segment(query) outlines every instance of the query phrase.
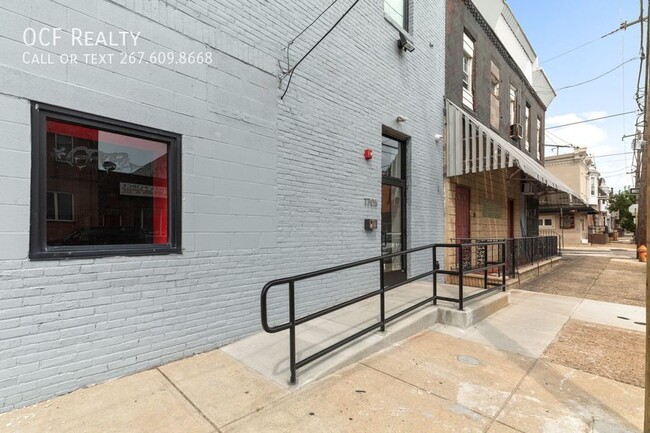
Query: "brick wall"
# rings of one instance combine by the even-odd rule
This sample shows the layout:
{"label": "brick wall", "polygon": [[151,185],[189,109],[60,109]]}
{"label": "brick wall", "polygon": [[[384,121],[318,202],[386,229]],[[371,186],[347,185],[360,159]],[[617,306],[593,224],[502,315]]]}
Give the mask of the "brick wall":
{"label": "brick wall", "polygon": [[[527,102],[531,107],[531,124],[533,132],[531,136],[530,147],[530,156],[536,160],[537,139],[536,120],[539,115],[544,129],[545,108],[530,91],[516,72],[508,64],[502,55],[496,50],[495,46],[477,20],[466,7],[466,0],[447,0],[446,47],[446,58],[445,73],[448,78],[445,84],[445,95],[451,101],[469,111],[478,120],[485,125],[490,125],[490,89],[491,61],[499,68],[500,88],[500,119],[498,133],[520,149],[524,150],[524,139],[518,140],[510,140],[509,132],[510,122],[509,94],[510,84],[518,88],[519,104],[519,118],[518,123],[524,125],[524,111]],[[463,37],[465,31],[474,41],[474,106],[472,110],[462,103],[463,75],[462,63],[463,59]],[[541,154],[543,159],[544,152],[542,147]]]}
{"label": "brick wall", "polygon": [[[384,19],[382,1],[361,2],[299,67],[284,101],[279,98],[287,80],[279,82],[280,64],[286,65],[286,44],[331,3],[324,0],[270,2],[207,0],[104,0],[72,1],[9,0],[0,5],[0,36],[2,91],[0,98],[0,219],[0,347],[0,411],[6,411],[81,387],[211,349],[260,330],[258,301],[262,285],[271,279],[380,254],[380,233],[363,231],[363,218],[381,219],[380,209],[364,207],[364,197],[380,199],[382,125],[408,135],[408,221],[409,247],[443,240],[442,147],[432,137],[442,132],[444,76],[444,6],[441,0],[419,1],[412,9],[414,53],[404,53],[397,48],[398,31]],[[46,261],[28,261],[30,198],[30,104],[33,100],[183,134],[183,255]],[[214,58],[212,65],[25,65],[21,53],[50,54],[57,62],[61,54],[83,51],[79,46],[25,47],[22,38],[25,27],[47,27],[142,31],[138,52],[210,52]],[[363,268],[323,284],[299,284],[301,312],[377,285],[376,271]],[[350,5],[351,1],[337,4],[292,45],[289,57],[293,65]],[[284,303],[277,296],[271,300],[273,318],[282,317]],[[412,273],[429,266],[424,257],[410,262]],[[366,146],[376,151],[372,161],[362,159]],[[96,47],[94,53],[119,54],[114,48]],[[403,125],[395,121],[397,114],[410,119]]]}
{"label": "brick wall", "polygon": [[[510,139],[509,131],[510,121],[509,93],[511,84],[517,88],[519,100],[518,123],[525,124],[524,111],[527,102],[531,107],[530,116],[532,131],[530,143],[530,157],[536,160],[537,141],[536,120],[540,115],[544,127],[545,107],[531,91],[530,86],[521,77],[520,71],[503,54],[498,41],[480,17],[472,13],[473,5],[470,0],[447,0],[446,43],[445,90],[446,97],[452,102],[466,110],[477,120],[487,127],[493,128],[490,121],[491,90],[491,64],[495,64],[499,68],[500,89],[498,134],[516,147],[524,150],[524,139],[518,140]],[[514,200],[514,237],[522,236],[522,226],[529,225],[528,235],[535,235],[537,227],[537,219],[530,216],[528,223],[526,213],[532,214],[538,206],[533,202],[527,203],[520,190],[523,173],[517,175],[514,169],[509,169],[457,176],[446,180],[445,206],[447,210],[446,235],[448,239],[455,237],[455,186],[462,185],[470,188],[471,238],[503,238],[508,235],[507,224],[508,199]],[[463,102],[463,37],[466,32],[474,42],[473,68],[474,80],[474,107],[467,107]],[[453,146],[459,143],[449,143]]]}
{"label": "brick wall", "polygon": [[[502,239],[508,236],[507,219],[508,199],[513,200],[514,215],[513,215],[514,237],[520,237],[522,232],[520,222],[522,211],[521,195],[518,188],[519,182],[508,181],[508,176],[513,173],[513,169],[482,172],[448,178],[445,182],[445,206],[447,218],[445,224],[448,241],[456,237],[456,206],[455,197],[457,185],[466,187],[470,189],[470,231],[472,239]],[[455,252],[448,250],[446,259],[448,264],[455,263]]]}

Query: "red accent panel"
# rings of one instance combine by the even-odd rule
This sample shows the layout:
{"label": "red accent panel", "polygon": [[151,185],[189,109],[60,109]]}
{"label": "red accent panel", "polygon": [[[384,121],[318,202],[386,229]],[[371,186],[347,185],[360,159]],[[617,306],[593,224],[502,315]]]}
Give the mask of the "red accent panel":
{"label": "red accent panel", "polygon": [[154,235],[153,244],[165,244],[169,242],[168,231],[168,200],[170,193],[168,189],[167,172],[167,155],[163,155],[153,162],[153,166],[154,180],[153,178],[154,187],[164,187],[168,192],[165,197],[156,197],[155,194],[153,200],[154,216]]}
{"label": "red accent panel", "polygon": [[98,140],[98,130],[96,129],[52,120],[47,120],[47,132],[52,133],[74,137],[82,139],[91,140],[97,142]]}

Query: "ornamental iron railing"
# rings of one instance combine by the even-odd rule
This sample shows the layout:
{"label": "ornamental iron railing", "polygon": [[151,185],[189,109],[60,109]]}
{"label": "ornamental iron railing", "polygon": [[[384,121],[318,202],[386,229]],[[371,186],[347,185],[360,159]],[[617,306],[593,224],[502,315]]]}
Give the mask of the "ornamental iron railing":
{"label": "ornamental iron railing", "polygon": [[[504,241],[506,246],[505,255],[505,270],[507,275],[514,278],[522,267],[530,265],[561,255],[560,237],[556,235],[551,236],[523,237],[519,238],[497,239],[461,238],[452,239],[452,241],[460,243],[476,243],[500,241]],[[473,261],[479,263],[484,260],[480,255],[473,257],[465,251],[461,257],[467,270]]]}

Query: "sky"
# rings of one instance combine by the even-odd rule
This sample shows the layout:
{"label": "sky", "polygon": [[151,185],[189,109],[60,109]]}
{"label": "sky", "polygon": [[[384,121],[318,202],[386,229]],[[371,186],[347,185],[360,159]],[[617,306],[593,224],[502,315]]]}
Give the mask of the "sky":
{"label": "sky", "polygon": [[[571,144],[587,148],[588,153],[595,157],[596,168],[615,191],[634,186],[634,176],[626,173],[632,171],[633,159],[631,153],[621,154],[632,151],[632,137],[623,140],[622,136],[635,133],[638,109],[635,97],[640,64],[639,58],[641,38],[640,28],[638,24],[603,38],[600,37],[617,29],[623,21],[631,22],[639,18],[640,10],[640,0],[506,0],[538,56],[540,66],[546,73],[558,94],[548,108],[546,115],[546,156],[568,152],[572,149],[548,147],[552,144],[565,146]],[[577,121],[621,113],[634,110],[632,114],[560,128],[551,127]],[[590,80],[615,68],[613,72],[586,84],[565,89],[560,88]],[[586,45],[567,54],[562,54],[586,43]],[[646,8],[648,1],[642,0]],[[623,62],[634,59],[619,67]]]}

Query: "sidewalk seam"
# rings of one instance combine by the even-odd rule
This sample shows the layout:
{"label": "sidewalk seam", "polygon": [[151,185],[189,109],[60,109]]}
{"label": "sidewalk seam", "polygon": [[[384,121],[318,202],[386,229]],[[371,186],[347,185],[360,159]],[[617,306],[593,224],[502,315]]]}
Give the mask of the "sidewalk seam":
{"label": "sidewalk seam", "polygon": [[[523,382],[530,374],[532,370],[533,370],[540,360],[538,357],[531,365],[512,391],[508,397],[501,406],[496,414],[492,420],[484,431],[484,432],[488,432],[492,427],[497,420],[500,415],[521,386]],[[519,430],[514,428],[513,428],[515,430]]]}
{"label": "sidewalk seam", "polygon": [[210,420],[194,402],[192,402],[190,398],[159,368],[155,369],[177,390],[182,396],[201,416],[214,428],[217,433],[221,433],[221,431],[215,423]]}
{"label": "sidewalk seam", "polygon": [[364,363],[359,360],[358,364],[391,378],[422,391],[427,394],[432,395],[448,402],[454,403],[459,405],[483,418],[490,419],[490,417],[477,411],[462,405],[456,401],[448,398],[444,396],[438,394],[430,390],[424,388],[406,380],[388,373],[377,368]]}
{"label": "sidewalk seam", "polygon": [[611,263],[612,259],[610,258],[606,265],[602,268],[601,267],[600,271],[596,277],[592,282],[585,292],[584,297],[583,295],[583,300],[587,298],[587,296],[591,290],[595,285],[604,272],[604,271]]}

